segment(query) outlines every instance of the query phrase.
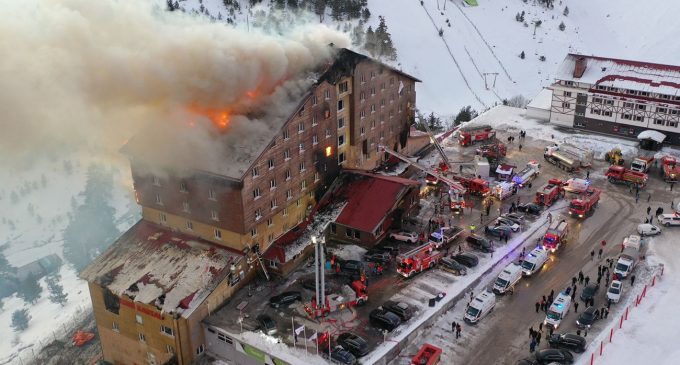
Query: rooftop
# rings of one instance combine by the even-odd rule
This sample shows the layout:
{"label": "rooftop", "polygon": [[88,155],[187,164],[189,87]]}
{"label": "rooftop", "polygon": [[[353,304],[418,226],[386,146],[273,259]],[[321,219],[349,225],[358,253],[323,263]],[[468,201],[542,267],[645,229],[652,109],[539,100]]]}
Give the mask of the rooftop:
{"label": "rooftop", "polygon": [[[658,93],[675,96],[680,96],[680,66],[667,65],[652,63],[573,54],[568,54],[556,73],[555,79],[582,82],[597,85]],[[577,59],[582,57],[586,60],[586,65],[584,73],[580,78],[574,77],[574,71]]]}
{"label": "rooftop", "polygon": [[118,296],[125,294],[137,302],[154,305],[166,313],[179,313],[186,317],[199,305],[230,272],[230,265],[242,259],[240,254],[197,238],[171,231],[158,225],[144,221],[139,221],[98,257],[80,274],[81,278],[106,288]]}

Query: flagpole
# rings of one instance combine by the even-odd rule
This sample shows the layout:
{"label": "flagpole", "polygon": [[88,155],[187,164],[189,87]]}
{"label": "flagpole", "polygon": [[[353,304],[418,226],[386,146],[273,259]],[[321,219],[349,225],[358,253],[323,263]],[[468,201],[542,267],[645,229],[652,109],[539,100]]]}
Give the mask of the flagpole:
{"label": "flagpole", "polygon": [[291,320],[293,336],[293,342],[295,348],[296,346],[296,342],[298,342],[294,339],[296,338],[295,333],[294,320],[293,316],[291,316]]}
{"label": "flagpole", "polygon": [[307,356],[308,354],[307,340],[306,333],[306,326],[303,326],[303,335],[305,338],[305,349]]}
{"label": "flagpole", "polygon": [[329,353],[329,357],[330,359],[331,351],[331,338],[329,330],[327,333],[328,335],[328,345]]}
{"label": "flagpole", "polygon": [[316,354],[318,357],[319,353],[319,349],[318,345],[319,341],[318,335],[318,331],[316,332],[315,333],[316,349]]}

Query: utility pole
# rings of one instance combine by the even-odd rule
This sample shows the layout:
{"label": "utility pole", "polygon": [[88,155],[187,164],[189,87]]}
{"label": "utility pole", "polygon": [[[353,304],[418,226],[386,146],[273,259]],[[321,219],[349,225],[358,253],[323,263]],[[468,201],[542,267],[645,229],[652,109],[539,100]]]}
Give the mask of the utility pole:
{"label": "utility pole", "polygon": [[484,77],[485,85],[486,89],[489,90],[489,86],[487,80],[487,75],[493,75],[493,81],[492,88],[495,88],[497,76],[499,74],[496,72],[494,73],[483,73]]}

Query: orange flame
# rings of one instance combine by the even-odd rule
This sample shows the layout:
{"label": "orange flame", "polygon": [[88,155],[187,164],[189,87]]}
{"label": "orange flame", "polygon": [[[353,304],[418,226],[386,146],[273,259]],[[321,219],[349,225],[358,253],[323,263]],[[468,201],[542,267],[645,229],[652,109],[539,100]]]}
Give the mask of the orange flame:
{"label": "orange flame", "polygon": [[[188,109],[193,113],[204,116],[210,119],[214,125],[220,129],[224,129],[228,126],[230,119],[231,114],[229,110],[220,110],[207,108],[199,106],[194,104],[189,106]],[[188,123],[192,127],[196,124],[193,120]]]}

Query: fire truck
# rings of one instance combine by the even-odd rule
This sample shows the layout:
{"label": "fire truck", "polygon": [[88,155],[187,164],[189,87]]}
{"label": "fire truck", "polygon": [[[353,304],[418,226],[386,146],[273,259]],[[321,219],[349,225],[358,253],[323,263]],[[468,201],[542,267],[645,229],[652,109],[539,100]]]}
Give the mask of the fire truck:
{"label": "fire truck", "polygon": [[675,157],[669,156],[664,156],[662,159],[662,163],[663,177],[665,182],[677,182],[680,176],[680,166],[677,165],[677,161]]}
{"label": "fire truck", "polygon": [[340,293],[333,293],[326,296],[324,305],[319,305],[314,297],[309,305],[305,304],[304,308],[308,315],[313,319],[320,317],[324,317],[328,314],[332,312],[346,308],[363,305],[367,302],[368,298],[366,285],[361,280],[356,280],[351,283],[351,285],[342,285]]}
{"label": "fire truck", "polygon": [[491,191],[488,181],[480,178],[472,177],[467,177],[460,175],[453,174],[450,178],[461,183],[466,189],[469,194],[484,197],[489,195]]}
{"label": "fire truck", "polygon": [[632,185],[642,188],[646,185],[648,177],[646,173],[633,171],[625,168],[621,166],[611,165],[605,175],[610,183]]}
{"label": "fire truck", "polygon": [[592,214],[594,209],[597,205],[599,201],[601,191],[598,189],[590,187],[585,191],[577,198],[571,200],[569,208],[569,214],[573,217],[583,218]]}
{"label": "fire truck", "polygon": [[436,250],[434,243],[427,243],[403,254],[399,254],[396,259],[397,265],[397,272],[403,276],[408,278],[418,273],[435,266],[443,256],[443,253]]}
{"label": "fire truck", "polygon": [[549,162],[557,166],[566,171],[571,172],[581,167],[587,167],[592,166],[593,152],[591,151],[567,144],[556,145],[546,147],[544,151],[544,158]]}
{"label": "fire truck", "polygon": [[641,172],[647,173],[651,167],[654,162],[655,158],[653,156],[649,157],[640,156],[636,158],[631,162],[631,168],[630,168],[632,171]]}
{"label": "fire truck", "polygon": [[556,200],[564,196],[563,184],[561,180],[553,178],[549,180],[547,184],[540,188],[536,193],[534,201],[536,204],[543,205],[547,207],[551,206]]}
{"label": "fire truck", "polygon": [[512,182],[516,184],[520,187],[522,187],[526,184],[532,180],[537,177],[540,172],[540,164],[535,161],[531,161],[527,163],[526,167],[512,176]]}
{"label": "fire truck", "polygon": [[477,142],[483,141],[495,138],[496,134],[495,130],[489,125],[473,125],[471,126],[464,126],[459,129],[459,144],[462,146],[468,146],[473,144]]}
{"label": "fire truck", "polygon": [[567,239],[568,233],[568,224],[566,220],[560,217],[555,217],[545,233],[543,241],[543,245],[544,249],[554,252],[559,248],[560,244],[565,243]]}

